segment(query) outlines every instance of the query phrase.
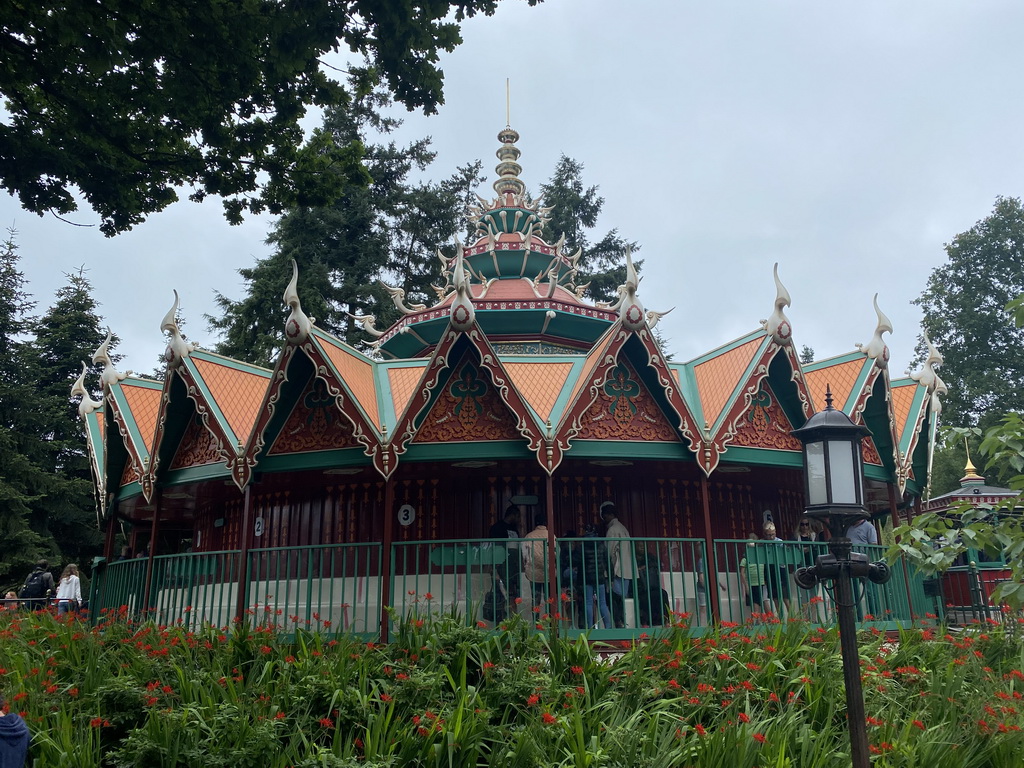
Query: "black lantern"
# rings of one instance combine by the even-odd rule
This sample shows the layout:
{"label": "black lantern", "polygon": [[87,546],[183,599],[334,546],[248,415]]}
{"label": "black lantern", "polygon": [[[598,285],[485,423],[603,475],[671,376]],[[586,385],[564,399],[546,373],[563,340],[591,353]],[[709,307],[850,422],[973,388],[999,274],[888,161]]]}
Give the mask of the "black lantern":
{"label": "black lantern", "polygon": [[803,443],[807,497],[806,515],[828,521],[831,532],[829,554],[817,556],[815,566],[799,568],[794,576],[799,586],[809,590],[824,581],[830,581],[838,619],[851,746],[851,761],[853,768],[869,768],[870,762],[857,644],[855,605],[859,598],[855,598],[852,581],[862,582],[866,578],[877,584],[884,584],[892,574],[884,562],[869,563],[867,554],[853,551],[847,531],[852,522],[869,517],[864,507],[861,456],[861,440],[870,430],[856,424],[843,412],[833,408],[831,391],[826,389],[826,409],[813,415],[804,426],[792,433]]}
{"label": "black lantern", "polygon": [[850,518],[867,517],[864,507],[861,449],[862,438],[870,433],[866,427],[855,424],[844,412],[833,408],[831,391],[826,392],[826,408],[812,416],[805,425],[791,433],[803,443],[807,499],[806,514],[813,517],[841,516]]}

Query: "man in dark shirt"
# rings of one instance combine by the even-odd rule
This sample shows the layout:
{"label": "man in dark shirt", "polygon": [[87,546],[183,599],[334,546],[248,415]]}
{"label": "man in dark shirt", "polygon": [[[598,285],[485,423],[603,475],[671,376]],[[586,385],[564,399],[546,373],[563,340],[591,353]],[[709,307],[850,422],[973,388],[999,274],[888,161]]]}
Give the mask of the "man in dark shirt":
{"label": "man in dark shirt", "polygon": [[[507,539],[505,562],[496,567],[497,574],[504,584],[510,602],[520,595],[521,558],[519,541],[520,537],[518,526],[520,515],[518,507],[511,505],[506,508],[502,519],[492,525],[489,532],[489,539]],[[497,542],[493,542],[495,546],[504,546]]]}

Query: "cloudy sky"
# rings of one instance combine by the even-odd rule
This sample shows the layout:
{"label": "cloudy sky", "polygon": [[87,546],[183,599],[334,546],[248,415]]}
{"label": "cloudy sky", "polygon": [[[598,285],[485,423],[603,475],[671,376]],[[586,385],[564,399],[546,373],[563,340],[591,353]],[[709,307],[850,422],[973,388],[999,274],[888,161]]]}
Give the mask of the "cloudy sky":
{"label": "cloudy sky", "polygon": [[[404,136],[433,136],[439,178],[468,160],[483,158],[490,182],[480,193],[490,198],[498,130],[505,124],[505,80],[511,78],[511,124],[521,133],[523,179],[535,192],[563,152],[585,164],[585,182],[599,185],[606,202],[602,230],[613,227],[641,244],[644,267],[640,298],[650,310],[676,309],[661,325],[677,360],[687,360],[753,329],[772,310],[774,261],[794,301],[789,313],[796,343],[813,347],[819,359],[851,350],[856,342],[868,342],[874,328],[873,293],[896,329],[889,341],[895,375],[908,366],[919,329],[920,312],[910,304],[945,257],[943,244],[988,214],[997,195],[1019,196],[1024,185],[1023,101],[1017,84],[1024,65],[1024,3],[1009,1],[873,0],[822,3],[818,0],[692,0],[548,0],[534,9],[516,0],[503,0],[496,16],[466,23],[463,46],[444,58],[446,102],[437,116],[407,115]],[[43,309],[69,272],[85,266],[107,321],[123,339],[124,367],[149,372],[165,344],[158,327],[178,288],[192,339],[210,347],[216,342],[201,317],[212,309],[215,290],[239,298],[242,286],[236,270],[264,254],[270,218],[253,218],[237,228],[225,223],[216,199],[199,206],[182,201],[130,232],[107,240],[94,228],[76,227],[21,211],[14,199],[0,193],[0,223],[16,228],[29,288]],[[84,210],[69,218],[80,224],[95,224],[96,216]]]}

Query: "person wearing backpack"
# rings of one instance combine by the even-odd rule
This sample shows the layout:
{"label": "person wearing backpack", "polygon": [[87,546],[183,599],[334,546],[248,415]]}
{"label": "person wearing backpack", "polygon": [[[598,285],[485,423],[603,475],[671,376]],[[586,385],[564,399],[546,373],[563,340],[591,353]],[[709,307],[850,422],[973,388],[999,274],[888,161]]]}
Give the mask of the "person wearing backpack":
{"label": "person wearing backpack", "polygon": [[27,578],[19,596],[26,606],[34,610],[42,610],[46,608],[49,598],[54,592],[54,581],[53,576],[49,571],[48,561],[40,560]]}

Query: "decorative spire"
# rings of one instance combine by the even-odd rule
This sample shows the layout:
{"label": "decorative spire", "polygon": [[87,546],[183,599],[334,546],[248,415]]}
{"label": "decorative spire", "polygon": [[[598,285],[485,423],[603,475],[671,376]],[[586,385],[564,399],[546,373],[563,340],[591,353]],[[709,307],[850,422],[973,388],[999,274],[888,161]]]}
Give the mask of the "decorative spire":
{"label": "decorative spire", "polygon": [[85,385],[85,377],[88,370],[88,365],[83,360],[82,365],[82,372],[71,388],[71,397],[81,396],[81,401],[79,405],[79,414],[83,419],[101,407],[102,403],[92,399]]}
{"label": "decorative spire", "polygon": [[641,329],[646,324],[646,313],[636,294],[639,281],[636,270],[631,258],[631,248],[626,247],[626,280],[618,289],[621,299],[618,307],[620,320],[625,328],[636,331]]}
{"label": "decorative spire", "polygon": [[451,323],[454,328],[459,331],[467,331],[475,321],[475,311],[470,294],[470,281],[463,264],[463,255],[461,249],[457,253],[453,269],[453,283],[455,287],[456,295],[452,302],[450,311]]}
{"label": "decorative spire", "polygon": [[112,385],[117,382],[124,380],[130,372],[122,373],[116,370],[109,355],[109,347],[112,337],[112,333],[108,326],[106,338],[93,355],[92,360],[92,364],[103,364],[103,369],[100,375],[100,379],[104,389]]}
{"label": "decorative spire", "polygon": [[773,265],[773,273],[777,294],[772,315],[766,320],[761,320],[761,324],[768,334],[780,345],[792,344],[792,331],[790,322],[782,310],[786,307],[791,306],[791,300],[790,295],[778,276],[778,261]]}
{"label": "decorative spire", "polygon": [[496,155],[500,162],[496,167],[499,178],[492,186],[500,197],[508,193],[521,198],[525,191],[525,184],[518,178],[523,169],[517,161],[521,153],[515,144],[520,137],[517,131],[508,126],[500,131],[497,137],[502,146],[497,150]]}
{"label": "decorative spire", "polygon": [[862,352],[869,358],[875,360],[878,367],[883,369],[887,367],[889,359],[889,350],[882,337],[883,332],[893,333],[893,329],[890,321],[878,306],[877,293],[873,296],[873,304],[877,318],[877,325],[871,341],[866,345],[857,344],[856,348]]}
{"label": "decorative spire", "polygon": [[288,343],[298,345],[305,342],[312,328],[315,319],[309,317],[303,312],[297,290],[298,270],[296,261],[292,258],[293,275],[283,295],[283,302],[292,309],[285,323],[285,333]]}
{"label": "decorative spire", "polygon": [[964,440],[967,457],[965,467],[965,475],[960,480],[961,484],[984,482],[984,477],[979,475],[976,468],[971,459],[969,446],[967,437],[965,435]]}
{"label": "decorative spire", "polygon": [[165,316],[161,324],[161,331],[172,334],[164,353],[164,358],[169,368],[177,367],[196,347],[195,343],[186,342],[180,332],[177,322],[177,314],[179,306],[179,294],[174,290],[174,301],[172,306]]}

